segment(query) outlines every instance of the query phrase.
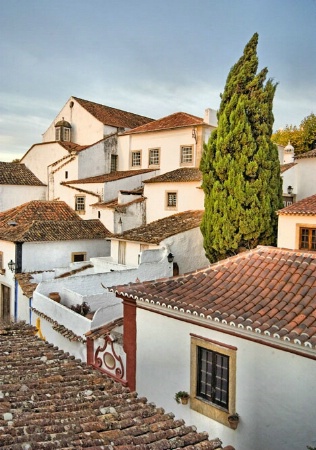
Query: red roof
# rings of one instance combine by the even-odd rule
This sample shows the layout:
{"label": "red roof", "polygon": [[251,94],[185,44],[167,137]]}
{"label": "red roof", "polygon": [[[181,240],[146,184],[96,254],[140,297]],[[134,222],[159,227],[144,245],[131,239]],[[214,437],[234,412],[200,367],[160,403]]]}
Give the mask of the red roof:
{"label": "red roof", "polygon": [[260,247],[256,249],[245,252],[212,265],[205,269],[177,277],[116,287],[116,294],[129,297],[145,303],[149,309],[151,303],[169,309],[180,311],[196,320],[200,317],[216,324],[224,324],[233,328],[235,333],[243,329],[258,334],[271,337],[279,341],[289,341],[302,347],[316,349],[316,252],[306,253],[269,247]]}
{"label": "red roof", "polygon": [[316,215],[316,195],[312,195],[314,196],[307,197],[293,204],[278,211],[277,212],[278,215]]}
{"label": "red roof", "polygon": [[144,125],[138,127],[123,134],[130,134],[148,132],[169,129],[194,126],[205,124],[202,118],[195,116],[182,112],[178,112],[173,114],[154,121]]}

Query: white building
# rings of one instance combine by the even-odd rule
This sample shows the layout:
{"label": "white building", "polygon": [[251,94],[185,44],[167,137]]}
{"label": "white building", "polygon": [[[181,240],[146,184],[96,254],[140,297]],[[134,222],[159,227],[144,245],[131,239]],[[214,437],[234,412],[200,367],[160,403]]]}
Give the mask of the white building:
{"label": "white building", "polygon": [[[303,253],[267,247],[259,247],[212,265],[206,269],[154,283],[144,282],[115,288],[117,295],[124,301],[124,340],[129,343],[126,359],[127,368],[131,367],[128,382],[139,394],[148,396],[189,423],[195,423],[199,430],[214,430],[226,442],[230,442],[236,449],[253,450],[274,450],[278,448],[293,450],[316,445],[314,413],[316,402],[315,380],[316,352],[316,258],[314,253]],[[190,396],[189,404],[177,406],[174,400],[177,391],[187,391]],[[229,417],[237,413],[239,417],[236,430],[230,423]]]}

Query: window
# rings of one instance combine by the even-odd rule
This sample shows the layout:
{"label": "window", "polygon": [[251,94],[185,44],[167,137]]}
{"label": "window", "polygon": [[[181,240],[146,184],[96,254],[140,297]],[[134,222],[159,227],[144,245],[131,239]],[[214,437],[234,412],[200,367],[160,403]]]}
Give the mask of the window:
{"label": "window", "polygon": [[63,140],[66,141],[70,141],[70,129],[68,128],[63,128]]}
{"label": "window", "polygon": [[5,271],[3,267],[3,252],[0,251],[0,273],[2,273],[2,275]]}
{"label": "window", "polygon": [[65,179],[68,179],[68,171],[65,171]]}
{"label": "window", "polygon": [[124,241],[119,241],[118,250],[118,264],[126,264],[126,242]]}
{"label": "window", "polygon": [[229,357],[220,353],[206,349],[202,347],[197,347],[198,352],[197,395],[218,405],[228,409],[228,385],[229,363]]}
{"label": "window", "polygon": [[181,154],[180,163],[183,165],[192,164],[193,162],[193,147],[191,146],[181,146]]}
{"label": "window", "polygon": [[75,199],[75,211],[76,211],[80,214],[84,214],[85,210],[85,197],[83,196],[76,196]]}
{"label": "window", "polygon": [[316,250],[316,229],[312,228],[300,228],[299,248],[301,249]]}
{"label": "window", "polygon": [[158,148],[152,148],[154,149],[149,149],[149,160],[148,165],[151,166],[159,166],[160,162],[160,149]]}
{"label": "window", "polygon": [[111,164],[110,171],[113,172],[117,171],[117,166],[118,156],[116,155],[111,154]]}
{"label": "window", "polygon": [[140,167],[141,165],[141,151],[132,151],[131,156],[131,166],[134,167]]}
{"label": "window", "polygon": [[166,208],[169,209],[177,209],[177,192],[167,192],[166,195]]}
{"label": "window", "polygon": [[74,262],[79,262],[86,261],[86,253],[84,252],[80,253],[74,252],[76,253],[72,253],[72,256],[71,261]]}
{"label": "window", "polygon": [[55,139],[56,141],[60,141],[61,139],[61,128],[55,128]]}
{"label": "window", "polygon": [[191,408],[228,426],[228,416],[235,412],[236,382],[236,347],[231,346],[198,336],[191,334]]}

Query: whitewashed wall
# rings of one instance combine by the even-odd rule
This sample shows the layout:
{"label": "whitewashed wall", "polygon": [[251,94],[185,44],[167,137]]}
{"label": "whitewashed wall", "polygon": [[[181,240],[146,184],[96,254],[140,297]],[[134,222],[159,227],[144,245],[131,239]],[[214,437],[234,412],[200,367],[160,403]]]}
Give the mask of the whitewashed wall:
{"label": "whitewashed wall", "polygon": [[30,201],[33,200],[46,200],[46,186],[37,186],[15,185],[0,185],[0,212],[10,209]]}
{"label": "whitewashed wall", "polygon": [[[224,445],[232,444],[236,449],[251,450],[273,450],[278,449],[297,450],[316,443],[315,420],[316,389],[314,390],[316,361],[222,333],[146,311],[142,309],[137,309],[137,376],[136,389],[138,393],[150,399],[167,411],[173,411],[177,418],[183,418],[187,423],[196,425],[199,431],[207,431],[210,436],[219,436]],[[174,399],[175,393],[180,390],[190,391],[190,332],[237,348],[236,409],[240,416],[240,423],[235,431],[205,416],[190,409],[190,405],[177,405]]]}
{"label": "whitewashed wall", "polygon": [[205,251],[203,247],[203,237],[199,227],[177,234],[166,239],[161,243],[162,246],[168,248],[174,256],[174,261],[179,265],[179,274],[182,274],[197,270],[209,266],[209,261],[205,255]]}
{"label": "whitewashed wall", "polygon": [[297,164],[297,180],[297,201],[310,196],[316,194],[315,174],[316,168],[316,158],[303,158],[295,161]]}
{"label": "whitewashed wall", "polygon": [[110,182],[104,184],[104,194],[103,201],[105,202],[113,200],[118,198],[118,192],[121,190],[132,190],[142,186],[143,181],[153,177],[157,175],[157,171],[154,171],[141,174],[137,174],[123,178]]}
{"label": "whitewashed wall", "polygon": [[[43,142],[55,141],[55,125],[58,121],[63,119],[67,121],[71,124],[71,141],[81,145],[88,145],[96,142],[103,138],[104,134],[104,125],[83,108],[78,102],[71,97],[66,103],[49,127],[43,135]],[[73,102],[73,108],[69,107],[71,102]]]}
{"label": "whitewashed wall", "polygon": [[23,272],[30,272],[38,270],[47,270],[59,267],[68,267],[71,262],[71,254],[74,252],[86,252],[86,261],[93,257],[110,255],[110,243],[104,239],[90,240],[59,241],[55,242],[39,242],[25,243],[23,244],[22,269]]}
{"label": "whitewashed wall", "polygon": [[57,142],[50,142],[42,144],[35,144],[22,158],[20,162],[25,164],[25,166],[31,170],[43,183],[48,184],[48,167],[56,161],[68,156],[68,152]]}
{"label": "whitewashed wall", "polygon": [[293,189],[293,194],[298,194],[298,189],[297,174],[298,176],[297,168],[297,164],[289,169],[282,173],[283,187],[283,193],[287,193],[287,187],[292,185]]}
{"label": "whitewashed wall", "polygon": [[93,176],[96,176],[104,174],[108,172],[108,159],[106,154],[105,156],[105,151],[104,140],[95,144],[83,151],[78,154],[78,179],[81,179]]}
{"label": "whitewashed wall", "polygon": [[[170,182],[166,183],[144,183],[144,195],[147,199],[146,202],[146,221],[149,223],[159,219],[185,211],[190,210],[204,210],[204,193],[201,188],[200,190],[201,182]],[[177,197],[178,203],[176,209],[171,209],[166,207],[166,192],[177,192]]]}
{"label": "whitewashed wall", "polygon": [[278,237],[277,246],[283,248],[294,249],[298,249],[299,237],[299,226],[310,225],[316,226],[316,216],[290,215],[278,215]]}

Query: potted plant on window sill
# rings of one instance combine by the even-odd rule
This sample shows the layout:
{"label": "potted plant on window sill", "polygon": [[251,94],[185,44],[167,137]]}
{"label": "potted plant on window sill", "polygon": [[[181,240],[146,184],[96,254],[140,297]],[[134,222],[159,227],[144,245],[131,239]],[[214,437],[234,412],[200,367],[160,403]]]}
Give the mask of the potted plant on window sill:
{"label": "potted plant on window sill", "polygon": [[189,397],[189,393],[185,391],[178,391],[175,395],[175,399],[177,403],[187,404],[190,396]]}
{"label": "potted plant on window sill", "polygon": [[237,413],[235,413],[228,416],[228,418],[229,426],[233,429],[237,429],[237,428],[239,421],[239,414]]}

